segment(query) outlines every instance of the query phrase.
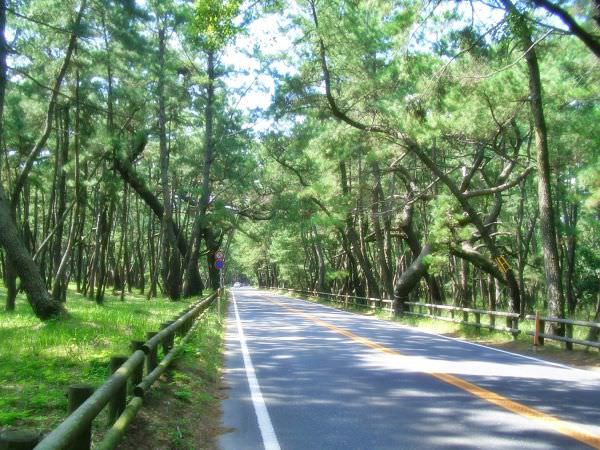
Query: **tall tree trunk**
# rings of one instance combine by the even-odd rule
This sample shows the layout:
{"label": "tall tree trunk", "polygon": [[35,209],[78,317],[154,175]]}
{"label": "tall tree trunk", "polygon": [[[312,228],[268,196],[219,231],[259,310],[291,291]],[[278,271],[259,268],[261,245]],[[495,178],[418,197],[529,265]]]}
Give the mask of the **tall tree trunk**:
{"label": "tall tree trunk", "polygon": [[[9,49],[5,36],[6,22],[6,12],[7,4],[6,0],[0,0],[0,141],[4,139],[4,123],[3,119],[4,103],[7,80],[7,64],[6,60]],[[4,265],[4,283],[7,290],[5,307],[7,311],[14,311],[16,303],[17,289],[16,279],[17,273],[14,263],[7,253]],[[0,189],[2,189],[1,179],[0,181]]]}
{"label": "tall tree trunk", "polygon": [[311,229],[312,231],[314,243],[314,247],[317,258],[317,281],[315,287],[317,291],[321,292],[325,292],[325,281],[326,269],[322,246],[320,240],[317,230],[315,225],[313,224]]}
{"label": "tall tree trunk", "polygon": [[137,238],[135,248],[136,265],[137,271],[136,286],[140,291],[143,296],[145,289],[145,267],[146,269],[145,259],[142,254],[143,242],[144,243],[142,222],[141,218],[139,201],[138,197],[135,197],[135,202],[136,232]]}
{"label": "tall tree trunk", "polygon": [[425,259],[427,255],[431,254],[432,250],[431,244],[425,244],[417,257],[407,269],[403,271],[397,282],[395,287],[393,308],[395,314],[400,315],[403,313],[405,303],[408,299],[409,295],[417,285],[426,272],[427,266],[425,263]]}
{"label": "tall tree trunk", "polygon": [[[98,222],[97,239],[98,245],[97,258],[97,262],[95,274],[96,289],[95,298],[96,303],[100,305],[104,303],[104,291],[106,280],[107,266],[108,248],[110,237],[110,226],[112,215],[111,211],[107,210],[106,200],[103,194],[101,196]],[[107,209],[112,209],[112,201],[111,204]]]}
{"label": "tall tree trunk", "polygon": [[160,248],[157,249],[157,245],[155,245],[155,236],[154,221],[149,221],[148,228],[148,246],[150,273],[150,287],[148,291],[147,298],[150,299],[157,296],[157,288],[159,275],[160,253]]}
{"label": "tall tree trunk", "polygon": [[203,230],[204,238],[206,243],[208,271],[209,275],[209,283],[211,288],[215,290],[220,287],[220,270],[217,269],[215,265],[216,261],[215,256],[216,252],[219,250],[222,238],[218,238],[214,230],[206,228]]}
{"label": "tall tree trunk", "polygon": [[165,54],[166,50],[165,35],[165,25],[161,24],[158,29],[159,51],[158,97],[159,109],[158,113],[160,158],[160,175],[163,200],[163,214],[161,226],[162,244],[161,272],[164,289],[171,300],[179,300],[181,293],[181,261],[177,252],[177,242],[173,226],[173,216],[171,198],[171,192],[169,186],[169,150],[167,145],[165,99]]}
{"label": "tall tree trunk", "polygon": [[[61,304],[53,301],[48,294],[44,281],[37,266],[20,237],[14,221],[13,209],[0,181],[0,243],[6,252],[6,259],[5,264],[11,268],[4,271],[10,274],[13,281],[14,277],[12,273],[16,272],[20,278],[30,304],[36,316],[43,320],[58,316],[64,311]],[[5,95],[7,79],[7,66],[6,59],[8,51],[8,47],[5,36],[6,22],[6,0],[0,0],[0,140],[4,135],[4,122],[3,118]],[[14,309],[14,303],[6,305]]]}
{"label": "tall tree trunk", "polygon": [[126,287],[128,287],[130,293],[131,292],[130,271],[130,261],[129,242],[133,241],[130,237],[129,226],[129,194],[128,185],[124,182],[123,191],[123,204],[121,222],[121,229],[120,248],[122,249],[119,279],[120,278],[120,298],[123,302],[125,293]]}
{"label": "tall tree trunk", "polygon": [[39,271],[39,268],[32,258],[20,237],[12,217],[8,200],[1,184],[0,185],[0,243],[5,250],[8,258],[14,263],[14,267],[20,278],[28,300],[36,316],[41,319],[46,320],[58,316],[64,311],[61,304],[52,300],[49,295],[44,282]]}
{"label": "tall tree trunk", "polygon": [[383,216],[385,212],[383,207],[384,203],[383,192],[381,185],[381,177],[378,162],[374,160],[370,163],[374,178],[373,197],[371,209],[371,219],[373,224],[377,247],[377,254],[381,270],[381,274],[384,291],[387,298],[392,298],[393,294],[393,274],[386,255],[387,255],[384,231],[384,227],[382,227]]}
{"label": "tall tree trunk", "polygon": [[[193,226],[193,243],[187,264],[184,286],[184,294],[186,297],[197,295],[202,291],[203,287],[201,283],[201,279],[197,275],[197,270],[199,258],[201,236],[204,235],[205,242],[208,250],[211,232],[201,231],[207,228],[206,219],[206,213],[210,202],[211,188],[210,177],[214,151],[214,110],[216,73],[215,68],[215,51],[210,48],[207,52],[207,73],[205,119],[204,150],[202,189],[199,208]],[[208,255],[209,271],[214,269],[214,262],[209,259],[215,255]],[[212,283],[213,276],[211,274],[210,279]]]}
{"label": "tall tree trunk", "polygon": [[[380,293],[378,285],[373,274],[371,263],[362,252],[359,237],[355,230],[352,215],[349,210],[346,215],[346,226],[345,233],[348,240],[349,248],[363,273],[367,282],[367,287],[370,295],[377,297],[379,297]],[[346,196],[350,193],[349,188],[346,165],[345,161],[340,161],[338,165],[340,172],[340,177],[343,195]]]}
{"label": "tall tree trunk", "polygon": [[[66,275],[68,263],[70,259],[73,266],[71,255],[80,227],[80,211],[85,209],[85,203],[82,199],[82,190],[81,186],[79,153],[80,151],[80,133],[81,127],[80,106],[77,101],[75,114],[74,157],[75,200],[75,207],[72,216],[71,224],[66,248],[57,268],[53,284],[53,291],[52,296],[56,302],[60,296],[61,301],[66,301],[66,293],[68,285],[68,279]],[[75,77],[75,99],[79,100],[79,70],[77,67]],[[66,148],[64,158],[66,161],[68,154]],[[78,278],[77,282],[79,287],[80,280]],[[85,219],[82,216],[81,221]]]}
{"label": "tall tree trunk", "polygon": [[460,306],[464,308],[472,308],[472,302],[471,277],[470,265],[466,260],[462,259],[460,261]]}
{"label": "tall tree trunk", "polygon": [[62,119],[58,113],[57,116],[62,124],[62,139],[60,139],[60,148],[56,148],[56,169],[58,172],[56,176],[56,205],[55,212],[56,230],[54,236],[52,255],[54,272],[53,276],[52,293],[53,300],[59,302],[63,300],[63,287],[62,278],[59,273],[63,256],[62,252],[64,224],[65,222],[62,218],[65,213],[66,207],[66,177],[65,166],[68,160],[69,134],[70,129],[69,112],[68,106],[57,110],[62,113]]}
{"label": "tall tree trunk", "polygon": [[563,203],[564,213],[564,221],[568,228],[566,240],[566,276],[565,280],[566,286],[567,308],[570,317],[573,317],[577,304],[577,299],[574,288],[575,269],[576,265],[577,237],[577,233],[576,229],[578,220],[578,209],[579,205],[577,202],[568,205],[566,199]]}
{"label": "tall tree trunk", "polygon": [[[527,21],[510,0],[502,0],[503,5],[513,16],[515,20],[515,25],[514,29],[520,40],[527,64],[528,69],[530,106],[534,127],[538,185],[538,202],[541,240],[545,272],[549,314],[554,317],[563,318],[565,305],[557,242],[557,236],[551,188],[551,174],[549,156],[547,129],[543,107],[542,94],[542,87],[537,52],[531,37],[531,31]],[[549,326],[554,334],[563,334],[563,324],[551,323]]]}

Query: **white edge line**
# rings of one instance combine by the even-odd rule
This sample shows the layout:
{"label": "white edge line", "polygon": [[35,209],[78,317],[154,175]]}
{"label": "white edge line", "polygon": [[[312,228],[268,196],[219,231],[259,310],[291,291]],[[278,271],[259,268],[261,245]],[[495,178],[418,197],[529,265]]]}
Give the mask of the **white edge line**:
{"label": "white edge line", "polygon": [[[522,358],[561,368],[567,369],[575,371],[580,371],[593,376],[600,378],[600,376],[596,371],[583,369],[534,357],[516,353],[464,340],[461,339],[443,335],[430,331],[408,325],[401,324],[390,321],[383,321],[377,318],[369,316],[360,316],[382,324],[388,324],[401,328],[407,328],[414,331],[435,336],[444,339],[458,342],[473,346]],[[285,295],[277,294],[279,295],[294,300],[300,300],[307,303],[336,311],[342,313],[355,314],[351,312],[342,310],[331,306]],[[275,294],[266,291],[262,291],[274,296]]]}
{"label": "white edge line", "polygon": [[247,378],[252,400],[265,450],[280,450],[280,446],[271,421],[260,387],[247,345],[241,322],[235,297],[232,289],[231,292],[236,319],[237,329]]}

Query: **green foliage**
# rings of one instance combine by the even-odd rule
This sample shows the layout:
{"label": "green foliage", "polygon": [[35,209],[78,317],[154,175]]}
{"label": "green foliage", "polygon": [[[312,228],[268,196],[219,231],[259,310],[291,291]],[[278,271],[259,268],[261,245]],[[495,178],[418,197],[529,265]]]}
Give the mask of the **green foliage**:
{"label": "green foliage", "polygon": [[342,270],[328,270],[326,274],[326,276],[329,281],[342,280],[346,279],[349,275],[348,271]]}
{"label": "green foliage", "polygon": [[230,42],[241,29],[234,21],[239,14],[242,0],[197,0],[196,5],[194,19],[194,26],[200,37],[202,44],[207,50],[214,51],[220,50]]}
{"label": "green foliage", "polygon": [[68,296],[69,318],[40,324],[24,301],[20,298],[14,313],[0,312],[0,407],[2,423],[14,427],[22,426],[38,429],[49,429],[64,419],[67,399],[65,395],[68,385],[75,383],[87,383],[97,386],[104,382],[108,374],[108,364],[111,356],[130,353],[130,340],[144,340],[145,332],[159,329],[160,324],[182,309],[184,304],[161,299],[150,302],[141,296],[129,295],[122,301],[115,297],[109,296],[104,306],[99,306],[72,291]]}
{"label": "green foliage", "polygon": [[582,185],[585,186],[586,192],[585,206],[591,210],[600,210],[600,155],[597,159],[579,173],[579,180]]}

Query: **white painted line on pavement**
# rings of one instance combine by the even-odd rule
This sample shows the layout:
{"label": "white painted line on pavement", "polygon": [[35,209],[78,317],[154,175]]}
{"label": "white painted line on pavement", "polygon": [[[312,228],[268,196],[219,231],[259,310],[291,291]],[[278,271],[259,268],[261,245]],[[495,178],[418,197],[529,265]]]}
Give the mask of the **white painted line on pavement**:
{"label": "white painted line on pavement", "polygon": [[[388,324],[400,328],[407,328],[413,331],[435,336],[443,339],[457,342],[472,346],[483,348],[488,350],[542,363],[546,365],[553,366],[574,371],[579,371],[591,376],[600,377],[598,373],[592,370],[571,366],[531,356],[521,354],[473,342],[467,341],[462,339],[444,335],[431,331],[389,321],[385,321],[371,316],[361,316],[367,319],[382,324]],[[331,306],[313,302],[304,299],[300,299],[279,294],[277,295],[267,292],[271,296],[275,297],[279,296],[287,299],[298,300],[317,306],[333,310],[337,312],[355,315],[357,314],[351,312],[342,310]]]}
{"label": "white painted line on pavement", "polygon": [[236,319],[238,334],[244,362],[246,374],[250,390],[252,400],[263,442],[265,450],[280,450],[280,446],[276,435],[266,406],[249,352],[242,326],[235,297],[233,290],[231,292]]}

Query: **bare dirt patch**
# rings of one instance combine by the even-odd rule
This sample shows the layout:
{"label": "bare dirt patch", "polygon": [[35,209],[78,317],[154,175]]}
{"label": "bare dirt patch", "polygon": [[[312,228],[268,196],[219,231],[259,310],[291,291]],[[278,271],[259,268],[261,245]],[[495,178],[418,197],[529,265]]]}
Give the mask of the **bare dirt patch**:
{"label": "bare dirt patch", "polygon": [[223,338],[223,315],[227,308],[222,308],[220,317],[212,307],[196,331],[194,336],[185,347],[169,371],[156,382],[144,401],[144,405],[131,425],[124,439],[117,448],[123,450],[217,450],[217,437],[227,430],[221,430],[221,416],[220,403],[226,396],[227,392],[222,384],[221,371],[223,360],[222,350]]}
{"label": "bare dirt patch", "polygon": [[194,449],[217,450],[216,441],[221,432],[220,423],[221,416],[220,401],[224,395],[219,380],[208,379],[202,371],[185,362],[178,362],[175,368],[176,372],[170,372],[167,377],[162,377],[145,400],[144,406],[129,429],[125,438],[117,448],[123,450],[181,450]]}
{"label": "bare dirt patch", "polygon": [[531,344],[519,340],[517,341],[509,341],[500,343],[496,342],[477,341],[480,343],[508,351],[534,357],[541,359],[568,365],[589,370],[600,371],[600,352],[595,349],[589,349],[577,348],[571,351],[563,349],[559,345],[551,344],[547,344],[541,347],[535,347]]}

